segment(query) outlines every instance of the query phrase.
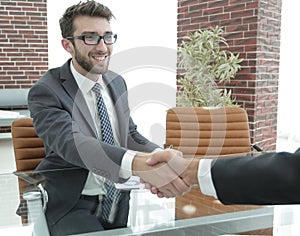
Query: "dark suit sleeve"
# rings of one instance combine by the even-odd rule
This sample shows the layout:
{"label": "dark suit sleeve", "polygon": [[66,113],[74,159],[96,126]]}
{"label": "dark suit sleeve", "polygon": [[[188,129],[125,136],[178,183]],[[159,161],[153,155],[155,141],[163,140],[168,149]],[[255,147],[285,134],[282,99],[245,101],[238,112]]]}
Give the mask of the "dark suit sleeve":
{"label": "dark suit sleeve", "polygon": [[134,123],[132,119],[130,117],[129,124],[128,145],[128,148],[136,151],[147,152],[151,152],[156,149],[159,148],[161,148],[156,144],[151,142],[142,135],[137,131],[137,127]]}
{"label": "dark suit sleeve", "polygon": [[275,153],[267,153],[255,157],[247,156],[243,157],[218,159],[212,163],[212,178],[219,200],[224,204],[254,204],[258,205],[291,204],[300,203],[300,148],[294,153],[283,152]]}

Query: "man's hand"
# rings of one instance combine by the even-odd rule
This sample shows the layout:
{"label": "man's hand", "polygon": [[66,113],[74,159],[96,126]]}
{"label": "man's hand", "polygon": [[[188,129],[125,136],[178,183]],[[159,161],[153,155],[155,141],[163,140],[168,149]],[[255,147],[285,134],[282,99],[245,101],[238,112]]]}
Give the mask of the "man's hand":
{"label": "man's hand", "polygon": [[[139,176],[148,186],[154,187],[152,193],[155,189],[159,189],[159,192],[155,193],[160,197],[171,197],[180,196],[184,193],[190,190],[190,186],[186,183],[178,176],[177,172],[172,169],[168,164],[163,161],[154,163],[151,162],[152,158],[155,158],[152,160],[160,159],[164,159],[171,160],[174,156],[179,155],[183,155],[179,152],[174,150],[167,149],[153,154],[140,154],[136,155],[133,161],[132,167],[133,175]],[[149,164],[148,165],[147,160],[149,160]]]}
{"label": "man's hand", "polygon": [[[147,164],[153,166],[153,165],[157,165],[164,162],[168,164],[169,167],[177,173],[188,186],[197,185],[199,185],[198,180],[198,171],[199,159],[193,158],[195,159],[187,159],[182,157],[182,155],[173,155],[172,157],[163,153],[156,153],[150,157],[147,161]],[[164,196],[160,188],[156,188],[148,183],[146,183],[146,187],[151,190],[152,194],[156,194],[160,197]],[[176,150],[171,150],[174,151]]]}

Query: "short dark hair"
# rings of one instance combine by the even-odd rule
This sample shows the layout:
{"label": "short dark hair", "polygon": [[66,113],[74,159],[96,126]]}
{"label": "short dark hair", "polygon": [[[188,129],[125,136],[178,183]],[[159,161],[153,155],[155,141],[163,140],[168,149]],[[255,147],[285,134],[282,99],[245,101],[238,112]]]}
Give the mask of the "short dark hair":
{"label": "short dark hair", "polygon": [[81,2],[81,0],[78,4],[68,7],[65,12],[59,21],[60,26],[61,30],[61,34],[63,38],[73,36],[73,32],[75,31],[73,24],[75,18],[79,16],[84,16],[101,17],[106,18],[109,22],[113,17],[114,19],[114,16],[109,8],[93,0],[88,0],[85,2]]}

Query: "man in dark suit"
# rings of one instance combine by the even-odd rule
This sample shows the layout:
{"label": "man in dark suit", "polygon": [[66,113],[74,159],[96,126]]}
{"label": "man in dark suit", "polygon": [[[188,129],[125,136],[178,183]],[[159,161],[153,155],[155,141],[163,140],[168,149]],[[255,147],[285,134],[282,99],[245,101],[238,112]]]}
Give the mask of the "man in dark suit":
{"label": "man in dark suit", "polygon": [[[229,158],[207,159],[196,159],[188,160],[180,157],[180,153],[172,158],[165,156],[154,156],[146,163],[153,165],[164,161],[178,173],[187,184],[200,186],[202,193],[216,197],[224,204],[246,204],[265,205],[288,204],[300,204],[300,189],[299,185],[300,177],[300,147],[295,153],[283,152],[264,153],[257,156],[244,156]],[[157,194],[162,197],[164,195],[157,189],[152,187],[152,192]]]}
{"label": "man in dark suit", "polygon": [[[71,54],[72,58],[59,68],[50,69],[31,89],[28,96],[29,107],[36,132],[44,142],[46,155],[36,170],[45,177],[45,188],[49,196],[46,213],[46,218],[51,235],[66,235],[122,227],[126,227],[129,208],[129,191],[121,191],[121,197],[113,203],[107,220],[104,219],[101,204],[107,198],[108,190],[113,188],[106,186],[107,180],[116,183],[124,182],[133,175],[137,175],[154,186],[161,188],[166,197],[180,195],[182,191],[187,191],[190,187],[173,171],[166,165],[159,164],[153,168],[146,165],[146,159],[150,157],[154,151],[172,156],[172,152],[164,150],[141,135],[130,116],[126,85],[124,79],[119,75],[107,69],[112,51],[112,45],[116,40],[118,36],[111,31],[110,21],[113,16],[112,12],[105,6],[94,1],[88,1],[69,7],[60,20],[62,38],[61,43],[65,50]],[[98,101],[94,86],[100,90],[109,118],[110,136],[114,138],[113,144],[102,140],[106,130],[100,124],[102,110],[98,111]]]}

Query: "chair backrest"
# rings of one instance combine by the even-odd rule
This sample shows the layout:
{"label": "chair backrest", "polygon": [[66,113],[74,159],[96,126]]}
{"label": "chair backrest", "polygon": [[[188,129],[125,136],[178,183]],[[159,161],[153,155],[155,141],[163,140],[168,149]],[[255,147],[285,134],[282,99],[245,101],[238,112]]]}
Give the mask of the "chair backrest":
{"label": "chair backrest", "polygon": [[36,167],[45,156],[45,153],[43,141],[38,137],[33,126],[32,118],[25,117],[23,118],[19,118],[13,121],[11,128],[12,138],[16,164],[17,171],[33,171]]}
{"label": "chair backrest", "polygon": [[173,145],[174,148],[182,151],[185,157],[190,157],[208,155],[223,155],[250,152],[251,148],[250,136],[247,113],[244,109],[237,107],[208,108],[198,107],[176,107],[169,109],[167,112],[166,125],[166,146]]}
{"label": "chair backrest", "polygon": [[[250,152],[251,150],[250,134],[247,114],[244,109],[236,107],[208,108],[197,107],[176,107],[168,110],[166,120],[166,146],[173,145],[174,149],[182,150],[184,157],[191,157],[214,156],[223,158]],[[232,206],[222,206],[215,198],[202,194],[199,188],[194,188],[189,192],[182,196],[176,198],[175,204],[176,206],[176,216],[180,219],[191,218],[213,214],[217,214],[236,211],[238,209],[247,209],[236,205]],[[193,206],[195,210],[192,214],[186,211],[185,206]]]}
{"label": "chair backrest", "polygon": [[[19,118],[13,121],[11,127],[12,138],[15,156],[16,166],[17,171],[16,175],[20,176],[19,181],[20,203],[17,214],[21,216],[22,222],[23,224],[27,224],[29,222],[35,224],[33,231],[33,235],[49,235],[49,233],[42,205],[47,203],[46,201],[42,202],[41,199],[28,199],[24,198],[24,192],[28,191],[28,187],[31,179],[30,174],[26,175],[21,172],[32,172],[45,156],[45,151],[43,142],[37,135],[33,126],[33,122],[32,118],[25,117],[23,118]],[[42,192],[42,197],[46,194]]]}

